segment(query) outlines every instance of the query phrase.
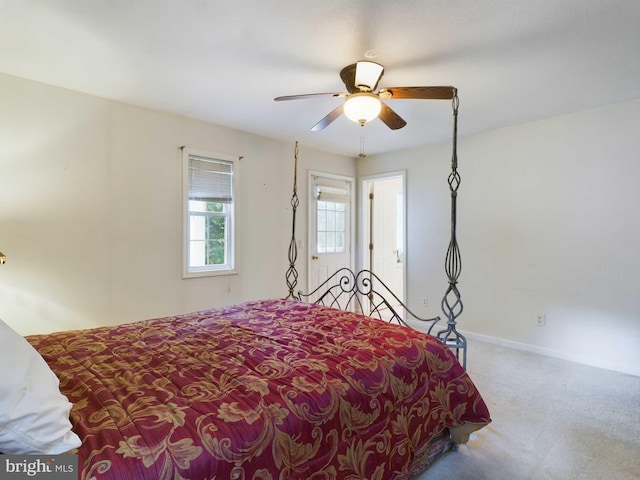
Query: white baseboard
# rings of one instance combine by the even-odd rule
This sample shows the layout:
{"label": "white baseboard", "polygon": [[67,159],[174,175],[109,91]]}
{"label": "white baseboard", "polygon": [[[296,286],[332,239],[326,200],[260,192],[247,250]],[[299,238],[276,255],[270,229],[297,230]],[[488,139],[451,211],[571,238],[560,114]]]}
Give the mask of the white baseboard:
{"label": "white baseboard", "polygon": [[604,369],[611,370],[635,376],[640,376],[640,366],[627,365],[608,362],[595,358],[580,356],[557,350],[491,336],[468,331],[459,331],[469,339],[473,339],[487,343],[529,352],[578,363]]}

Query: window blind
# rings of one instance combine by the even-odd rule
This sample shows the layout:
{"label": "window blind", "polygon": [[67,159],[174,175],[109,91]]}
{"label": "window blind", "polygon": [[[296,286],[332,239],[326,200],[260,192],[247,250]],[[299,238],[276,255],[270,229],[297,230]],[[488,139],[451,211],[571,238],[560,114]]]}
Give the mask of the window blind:
{"label": "window blind", "polygon": [[233,199],[232,179],[233,177],[233,163],[222,160],[216,160],[189,154],[189,199],[193,200],[223,203],[232,203]]}
{"label": "window blind", "polygon": [[321,185],[317,185],[317,190],[316,197],[318,201],[328,201],[336,203],[342,203],[346,204],[349,203],[349,193],[347,189],[338,187],[327,186]]}

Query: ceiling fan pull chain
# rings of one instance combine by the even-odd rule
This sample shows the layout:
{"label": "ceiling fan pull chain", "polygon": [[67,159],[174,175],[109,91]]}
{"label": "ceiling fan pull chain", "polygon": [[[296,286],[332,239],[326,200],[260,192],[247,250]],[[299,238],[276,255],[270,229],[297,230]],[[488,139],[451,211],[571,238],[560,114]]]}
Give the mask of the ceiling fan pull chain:
{"label": "ceiling fan pull chain", "polygon": [[366,154],[364,152],[364,124],[365,123],[361,124],[360,147],[360,152],[358,156],[361,158],[365,158],[366,156]]}

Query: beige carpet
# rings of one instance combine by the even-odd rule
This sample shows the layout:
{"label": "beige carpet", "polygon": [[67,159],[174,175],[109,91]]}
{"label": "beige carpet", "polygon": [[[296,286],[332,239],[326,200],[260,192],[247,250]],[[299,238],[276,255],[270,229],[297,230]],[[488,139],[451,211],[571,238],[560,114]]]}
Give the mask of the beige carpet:
{"label": "beige carpet", "polygon": [[475,341],[469,344],[468,371],[488,405],[493,421],[489,426],[475,433],[470,442],[437,461],[419,480],[525,480],[640,480],[640,377],[632,376]]}

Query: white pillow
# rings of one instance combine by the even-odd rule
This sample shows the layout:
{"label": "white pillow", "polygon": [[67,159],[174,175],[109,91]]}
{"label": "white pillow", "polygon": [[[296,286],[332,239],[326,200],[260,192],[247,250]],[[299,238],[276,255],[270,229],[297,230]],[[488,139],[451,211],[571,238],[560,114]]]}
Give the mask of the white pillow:
{"label": "white pillow", "polygon": [[21,336],[0,320],[0,367],[2,371],[0,383],[0,452],[7,454],[55,454],[64,453],[81,445],[80,439],[72,430],[69,415],[72,405],[59,389],[59,380],[38,352]]}

